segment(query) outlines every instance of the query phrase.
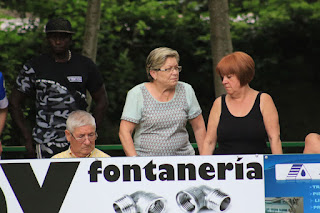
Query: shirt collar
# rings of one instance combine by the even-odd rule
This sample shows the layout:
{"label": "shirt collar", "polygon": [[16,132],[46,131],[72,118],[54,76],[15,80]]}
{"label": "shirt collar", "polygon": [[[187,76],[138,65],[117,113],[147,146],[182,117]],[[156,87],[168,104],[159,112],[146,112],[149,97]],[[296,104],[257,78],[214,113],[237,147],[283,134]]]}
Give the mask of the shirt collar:
{"label": "shirt collar", "polygon": [[[68,153],[71,158],[80,158],[76,156],[71,150],[70,146],[69,145]],[[87,156],[84,157],[86,158],[91,157],[91,156],[93,152],[92,150]]]}

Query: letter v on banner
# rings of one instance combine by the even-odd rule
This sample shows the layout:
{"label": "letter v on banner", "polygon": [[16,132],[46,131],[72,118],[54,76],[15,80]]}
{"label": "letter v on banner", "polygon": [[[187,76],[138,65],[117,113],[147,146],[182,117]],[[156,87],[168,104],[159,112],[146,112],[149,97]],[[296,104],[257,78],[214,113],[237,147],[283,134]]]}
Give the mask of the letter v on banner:
{"label": "letter v on banner", "polygon": [[7,207],[5,197],[1,188],[0,186],[0,213],[7,213]]}
{"label": "letter v on banner", "polygon": [[32,169],[30,163],[9,163],[11,164],[4,163],[0,164],[7,178],[24,213],[57,213],[60,209],[75,174],[80,162],[51,162],[42,187],[40,187],[38,182]]}

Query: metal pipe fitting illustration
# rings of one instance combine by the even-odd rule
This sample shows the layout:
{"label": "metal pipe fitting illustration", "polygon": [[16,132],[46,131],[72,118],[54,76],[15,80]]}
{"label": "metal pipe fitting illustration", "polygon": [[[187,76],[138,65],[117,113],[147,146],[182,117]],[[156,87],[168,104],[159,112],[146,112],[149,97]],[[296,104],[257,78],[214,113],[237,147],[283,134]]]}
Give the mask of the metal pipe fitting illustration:
{"label": "metal pipe fitting illustration", "polygon": [[226,194],[218,189],[212,189],[206,186],[201,186],[199,187],[192,187],[185,190],[183,190],[177,193],[176,198],[177,203],[180,208],[181,209],[185,212],[190,213],[196,213],[200,211],[204,206],[208,209],[214,210],[216,212],[222,212],[227,209],[231,201],[231,198]]}
{"label": "metal pipe fitting illustration", "polygon": [[162,197],[156,195],[152,193],[149,193],[141,191],[138,191],[130,195],[126,195],[119,199],[114,202],[113,207],[116,213],[164,213],[166,210],[166,200]]}

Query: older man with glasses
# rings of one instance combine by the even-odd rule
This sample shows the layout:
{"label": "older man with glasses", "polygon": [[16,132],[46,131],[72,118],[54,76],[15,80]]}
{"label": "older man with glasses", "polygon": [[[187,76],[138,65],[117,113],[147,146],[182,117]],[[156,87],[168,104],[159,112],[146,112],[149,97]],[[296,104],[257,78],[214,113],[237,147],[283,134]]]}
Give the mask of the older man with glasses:
{"label": "older man with glasses", "polygon": [[90,113],[80,110],[78,110],[71,113],[68,118],[66,122],[66,128],[65,133],[67,140],[70,144],[69,149],[53,156],[52,158],[75,158],[92,157],[96,158],[97,157],[110,157],[110,156],[99,150],[95,148],[95,141],[98,136],[96,132],[96,125],[94,117]]}

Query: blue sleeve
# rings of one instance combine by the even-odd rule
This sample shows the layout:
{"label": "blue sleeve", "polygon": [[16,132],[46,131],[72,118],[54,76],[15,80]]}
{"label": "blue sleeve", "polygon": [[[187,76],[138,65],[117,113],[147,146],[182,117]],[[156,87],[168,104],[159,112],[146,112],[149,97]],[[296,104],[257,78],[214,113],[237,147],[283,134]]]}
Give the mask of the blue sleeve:
{"label": "blue sleeve", "polygon": [[8,100],[6,96],[5,84],[3,76],[1,72],[0,73],[0,109],[3,109],[8,107]]}
{"label": "blue sleeve", "polygon": [[2,100],[6,97],[6,93],[4,83],[4,79],[2,74],[0,71],[0,100]]}

